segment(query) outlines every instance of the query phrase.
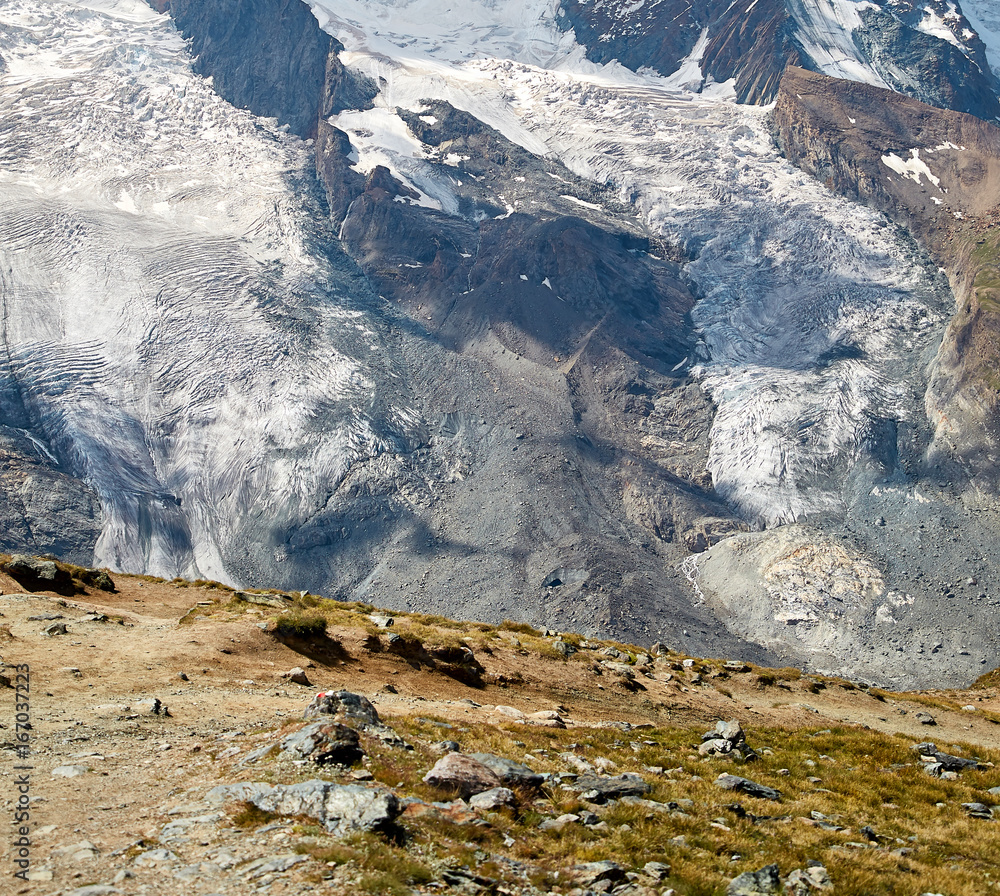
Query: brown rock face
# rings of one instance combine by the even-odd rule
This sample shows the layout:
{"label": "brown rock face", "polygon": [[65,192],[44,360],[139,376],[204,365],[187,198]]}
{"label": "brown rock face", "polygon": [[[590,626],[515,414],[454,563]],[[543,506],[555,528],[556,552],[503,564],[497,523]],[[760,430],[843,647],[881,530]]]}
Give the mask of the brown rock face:
{"label": "brown rock face", "polygon": [[788,158],[838,192],[871,204],[908,229],[947,272],[959,304],[939,352],[927,397],[927,410],[936,429],[936,440],[927,458],[934,465],[956,460],[957,473],[994,493],[998,488],[997,464],[1000,460],[1000,167],[1000,129],[973,116],[938,109],[886,90],[790,68],[782,80],[773,118],[775,136]]}

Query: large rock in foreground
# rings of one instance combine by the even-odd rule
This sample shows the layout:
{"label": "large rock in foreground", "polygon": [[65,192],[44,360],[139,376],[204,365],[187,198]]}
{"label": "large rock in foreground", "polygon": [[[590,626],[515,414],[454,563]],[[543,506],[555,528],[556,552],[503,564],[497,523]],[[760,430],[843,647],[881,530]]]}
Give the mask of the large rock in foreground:
{"label": "large rock in foreground", "polygon": [[448,753],[437,762],[424,778],[424,782],[443,789],[454,789],[463,799],[501,786],[502,782],[495,772],[481,762],[459,753]]}
{"label": "large rock in foreground", "polygon": [[398,799],[391,791],[357,785],[341,785],[326,781],[315,779],[297,784],[272,786],[264,783],[250,783],[220,786],[212,789],[205,798],[215,806],[230,801],[244,800],[263,810],[285,816],[305,815],[317,819],[333,836],[345,836],[353,832],[390,831],[401,810]]}

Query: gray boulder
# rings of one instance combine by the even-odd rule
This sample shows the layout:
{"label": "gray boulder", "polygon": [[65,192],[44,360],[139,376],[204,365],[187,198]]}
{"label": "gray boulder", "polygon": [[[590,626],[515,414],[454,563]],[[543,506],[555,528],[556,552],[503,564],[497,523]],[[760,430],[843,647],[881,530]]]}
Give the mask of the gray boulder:
{"label": "gray boulder", "polygon": [[913,746],[913,750],[917,751],[923,761],[928,762],[939,763],[944,771],[957,772],[967,768],[981,768],[977,761],[956,756],[939,751],[935,744],[930,742],[923,742]]}
{"label": "gray boulder", "polygon": [[743,777],[727,774],[722,774],[715,780],[715,786],[728,791],[740,792],[753,797],[775,801],[780,800],[780,791],[752,781]]}
{"label": "gray boulder", "polygon": [[738,720],[723,721],[719,720],[713,730],[702,735],[702,743],[699,747],[699,754],[704,755],[727,755],[732,754],[735,758],[750,761],[758,758],[756,752],[747,744],[745,734]]}
{"label": "gray boulder", "polygon": [[494,772],[505,785],[512,786],[540,787],[546,778],[541,774],[534,772],[524,764],[505,758],[486,753],[473,753],[468,755]]}
{"label": "gray boulder", "polygon": [[44,582],[55,582],[58,574],[58,569],[54,561],[42,560],[21,554],[15,554],[5,566],[5,570],[12,576],[18,579],[22,578]]}
{"label": "gray boulder", "polygon": [[498,787],[473,795],[468,801],[471,808],[487,811],[491,811],[514,805],[515,801],[515,794],[510,789],[503,787]]}
{"label": "gray boulder", "polygon": [[641,797],[650,792],[651,788],[639,775],[628,773],[613,777],[607,777],[589,774],[580,776],[573,784],[569,785],[573,790],[579,792],[591,802],[599,803],[628,796],[633,797]]}
{"label": "gray boulder", "polygon": [[671,870],[671,866],[662,862],[650,861],[643,866],[643,873],[657,881],[662,881],[669,877]]}
{"label": "gray boulder", "polygon": [[382,726],[376,709],[368,699],[363,696],[346,691],[321,692],[315,696],[304,712],[305,719],[330,716],[331,720],[347,724],[354,723],[351,727]]}
{"label": "gray boulder", "polygon": [[817,862],[812,862],[807,868],[793,870],[786,878],[783,889],[786,896],[812,896],[817,891],[832,889],[833,885],[829,875],[825,867]]}
{"label": "gray boulder", "polygon": [[777,864],[773,864],[755,871],[744,872],[731,880],[727,888],[727,896],[774,896],[780,892],[781,883]]}
{"label": "gray boulder", "polygon": [[712,738],[714,739],[705,740],[699,745],[698,749],[699,755],[724,755],[732,752],[732,746],[729,741],[721,738]]}
{"label": "gray boulder", "polygon": [[994,816],[993,812],[990,807],[985,804],[978,802],[966,803],[961,804],[961,808],[971,817],[987,820],[992,820]]}
{"label": "gray boulder", "polygon": [[308,861],[309,857],[301,854],[289,853],[258,858],[241,867],[240,874],[250,880],[254,880],[262,877],[267,874],[282,873],[303,862]]}
{"label": "gray boulder", "polygon": [[390,791],[358,785],[345,785],[314,779],[297,784],[273,786],[261,783],[246,783],[213,788],[205,798],[212,804],[219,805],[228,801],[245,800],[263,810],[286,816],[309,816],[322,824],[330,834],[340,837],[359,831],[390,831],[401,810],[397,797]]}
{"label": "gray boulder", "polygon": [[359,734],[354,730],[338,723],[317,722],[307,726],[285,737],[281,742],[281,750],[293,759],[308,759],[320,764],[352,765],[363,757],[364,753],[359,744]]}
{"label": "gray boulder", "polygon": [[334,692],[319,692],[306,707],[304,718],[334,721],[376,737],[387,745],[410,749],[403,739],[390,728],[382,723],[375,708],[369,700],[361,695],[342,690]]}
{"label": "gray boulder", "polygon": [[456,791],[464,799],[479,793],[501,787],[501,779],[488,767],[471,756],[452,752],[442,757],[424,777],[423,781],[433,786]]}

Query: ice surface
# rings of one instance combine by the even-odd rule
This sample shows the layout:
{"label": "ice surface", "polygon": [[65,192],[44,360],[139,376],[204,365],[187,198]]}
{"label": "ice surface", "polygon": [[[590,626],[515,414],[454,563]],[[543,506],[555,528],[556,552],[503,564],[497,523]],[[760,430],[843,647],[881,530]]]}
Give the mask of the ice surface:
{"label": "ice surface", "polygon": [[859,12],[865,8],[874,8],[876,4],[860,0],[790,0],[788,8],[798,27],[797,38],[801,41],[804,52],[814,60],[819,70],[830,76],[863,82],[883,87],[889,87],[861,55],[852,38],[853,31],[863,27]]}
{"label": "ice surface", "polygon": [[0,286],[3,305],[3,356],[52,454],[98,489],[105,517],[95,562],[163,575],[199,574],[230,581],[240,576],[233,560],[257,521],[259,531],[295,525],[321,505],[353,461],[381,451],[403,437],[414,416],[376,383],[389,379],[390,358],[378,335],[379,323],[351,294],[314,232],[321,215],[310,196],[308,147],[220,101],[205,81],[193,75],[185,46],[169,20],[138,0],[5,0],[0,9],[7,72],[0,76]]}
{"label": "ice surface", "polygon": [[996,75],[1000,78],[1000,4],[995,0],[962,0],[960,5],[962,11],[986,46],[988,62]]}
{"label": "ice surface", "polygon": [[959,19],[957,9],[954,3],[950,3],[947,12],[942,16],[930,7],[925,8],[923,17],[917,26],[920,31],[944,40],[964,51],[964,46],[949,23],[957,23]]}

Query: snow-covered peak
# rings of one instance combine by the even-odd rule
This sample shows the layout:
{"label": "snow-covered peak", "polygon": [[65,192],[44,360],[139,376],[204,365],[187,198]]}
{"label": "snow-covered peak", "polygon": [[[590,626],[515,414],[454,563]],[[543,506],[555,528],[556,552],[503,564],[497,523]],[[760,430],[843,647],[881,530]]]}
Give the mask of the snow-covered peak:
{"label": "snow-covered peak", "polygon": [[548,68],[579,64],[583,56],[571,33],[561,32],[556,23],[558,4],[555,0],[389,0],[307,0],[322,26],[342,39],[364,36],[365,42],[374,50],[384,49],[392,55],[406,57],[421,56],[452,63],[488,58],[505,59]]}

